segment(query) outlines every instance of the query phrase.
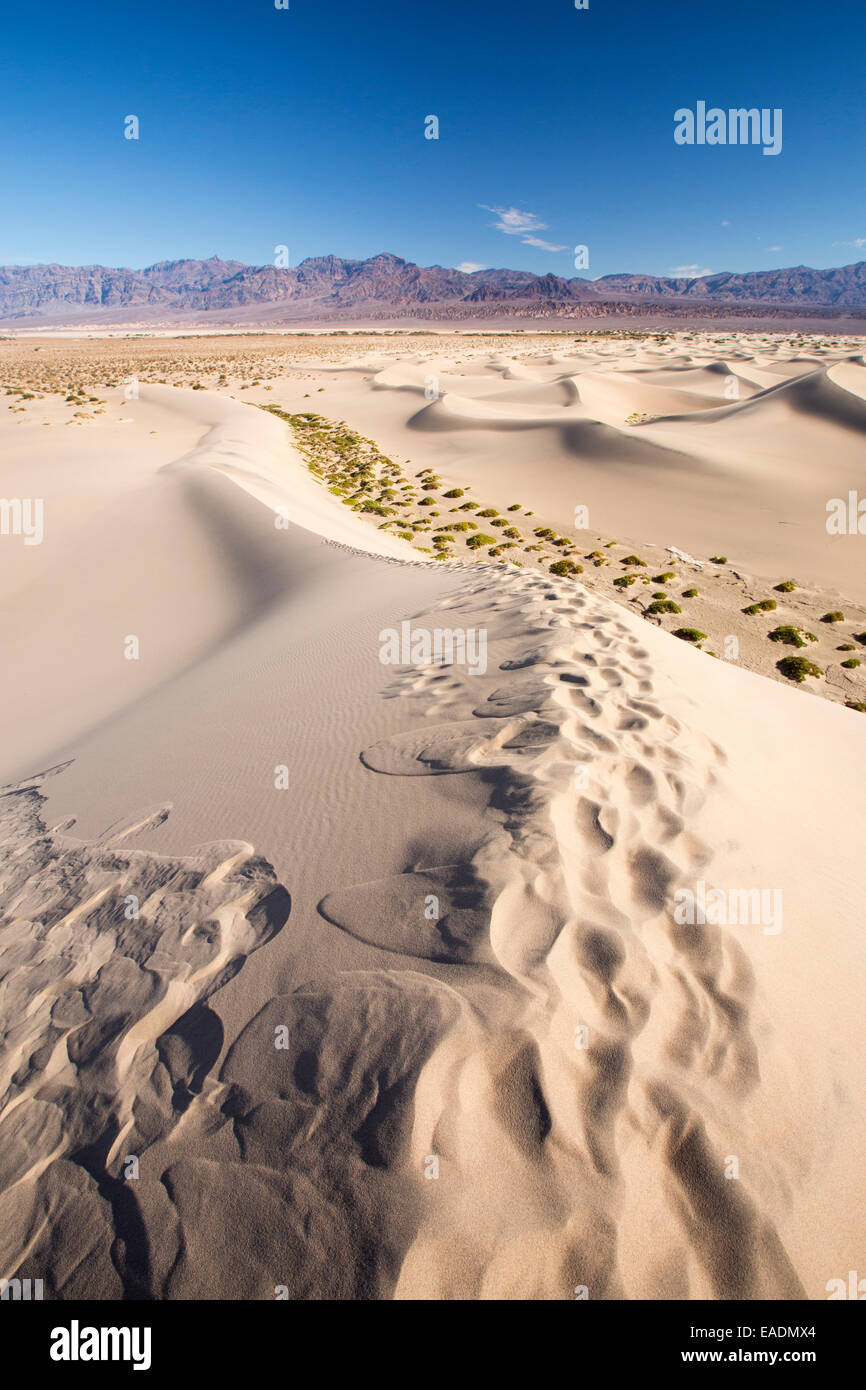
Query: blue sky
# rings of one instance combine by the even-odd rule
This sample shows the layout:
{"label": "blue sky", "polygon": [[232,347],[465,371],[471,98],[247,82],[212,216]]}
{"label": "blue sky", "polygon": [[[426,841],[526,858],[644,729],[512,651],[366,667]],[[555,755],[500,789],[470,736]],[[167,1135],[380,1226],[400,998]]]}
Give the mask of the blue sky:
{"label": "blue sky", "polygon": [[[508,266],[573,276],[573,246],[589,246],[589,274],[766,269],[803,263],[824,267],[866,258],[866,92],[862,76],[866,29],[862,1],[734,0],[719,4],[594,0],[581,12],[571,0],[434,0],[290,0],[290,10],[277,12],[271,0],[150,0],[144,4],[47,2],[7,9],[0,63],[0,263],[96,263],[140,267],[158,260],[219,255],[260,265],[273,260],[275,245],[288,244],[291,263],[326,252],[359,259],[386,249],[421,264]],[[783,150],[776,158],[753,146],[685,147],[673,143],[674,111],[702,100],[710,105],[783,109]],[[123,139],[124,118],[133,113],[141,120],[139,141]],[[424,139],[424,118],[436,114],[440,139]]]}

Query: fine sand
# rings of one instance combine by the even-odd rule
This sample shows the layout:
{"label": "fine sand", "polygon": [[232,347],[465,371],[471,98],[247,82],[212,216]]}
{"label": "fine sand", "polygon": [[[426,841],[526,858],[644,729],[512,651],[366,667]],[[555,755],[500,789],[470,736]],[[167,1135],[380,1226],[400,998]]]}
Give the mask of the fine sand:
{"label": "fine sand", "polygon": [[[862,536],[827,534],[826,500],[865,489],[863,340],[693,335],[636,336],[181,342],[1,343],[0,494],[44,501],[43,543],[1,535],[0,643],[7,658],[0,728],[0,1277],[42,1278],[50,1298],[820,1299],[861,1260],[864,1240],[861,850],[866,726],[858,637],[866,623]],[[484,633],[483,670],[419,659],[382,664],[383,633]],[[471,548],[471,528],[435,545],[436,527],[472,517],[468,497],[518,529],[519,543]],[[382,498],[367,508],[343,480],[368,458]],[[775,665],[785,655],[806,655],[821,673],[794,684]],[[682,615],[647,613],[657,571]],[[815,633],[803,650],[768,638],[777,624]],[[717,909],[683,921],[682,903],[715,891]],[[777,608],[746,616],[741,609],[771,596]],[[693,643],[672,635],[682,625],[707,634]],[[312,412],[346,430],[296,420]]]}

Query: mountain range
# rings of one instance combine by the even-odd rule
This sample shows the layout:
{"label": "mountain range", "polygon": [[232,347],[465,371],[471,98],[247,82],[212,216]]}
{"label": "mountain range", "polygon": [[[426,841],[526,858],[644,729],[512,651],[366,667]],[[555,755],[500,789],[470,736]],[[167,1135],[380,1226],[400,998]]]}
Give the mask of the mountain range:
{"label": "mountain range", "polygon": [[386,252],[361,261],[330,256],[308,258],[296,267],[254,266],[217,257],[162,262],[140,270],[93,265],[74,267],[53,264],[0,267],[0,321],[16,327],[31,323],[191,322],[206,314],[208,322],[329,320],[401,317],[457,320],[496,317],[595,317],[612,314],[643,315],[651,313],[726,315],[802,315],[866,317],[866,261],[824,271],[804,266],[773,270],[671,278],[640,274],[612,274],[593,280],[505,269],[485,269],[469,272],[440,266],[422,267]]}

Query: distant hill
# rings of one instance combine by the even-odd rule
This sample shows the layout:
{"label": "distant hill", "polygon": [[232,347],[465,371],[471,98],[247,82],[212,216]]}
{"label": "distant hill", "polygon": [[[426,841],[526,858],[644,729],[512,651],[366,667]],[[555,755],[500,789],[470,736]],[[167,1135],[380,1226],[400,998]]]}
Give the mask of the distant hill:
{"label": "distant hill", "polygon": [[269,323],[354,317],[379,318],[397,315],[454,319],[510,314],[522,317],[586,317],[609,313],[646,314],[666,310],[698,310],[709,314],[777,311],[866,315],[866,261],[826,271],[800,267],[742,273],[725,272],[694,278],[668,278],[637,274],[610,274],[595,281],[504,269],[487,269],[469,273],[441,266],[421,267],[387,252],[362,261],[333,256],[309,258],[296,267],[251,266],[218,258],[164,262],[139,270],[106,267],[45,265],[0,267],[0,322],[52,323],[154,321],[180,323],[207,315],[223,321],[237,320],[240,311]]}

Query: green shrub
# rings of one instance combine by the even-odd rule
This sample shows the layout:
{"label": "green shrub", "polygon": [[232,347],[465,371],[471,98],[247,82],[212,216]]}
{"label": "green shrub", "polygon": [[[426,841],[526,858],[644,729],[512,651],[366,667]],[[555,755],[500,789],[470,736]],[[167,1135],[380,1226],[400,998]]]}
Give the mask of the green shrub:
{"label": "green shrub", "polygon": [[486,508],[477,512],[480,517],[488,518],[494,517],[499,515],[497,509],[493,508]]}
{"label": "green shrub", "polygon": [[665,584],[677,578],[674,572],[664,572],[652,577],[652,582],[660,584]]}
{"label": "green shrub", "polygon": [[673,635],[683,640],[691,642],[699,642],[707,639],[707,635],[699,630],[692,628],[680,628],[675,631]]}
{"label": "green shrub", "polygon": [[846,701],[846,707],[855,710],[862,712],[866,712],[866,703]]}
{"label": "green shrub", "polygon": [[791,625],[781,625],[768,634],[770,641],[780,642],[800,648],[806,646],[808,642],[815,642],[819,639],[814,635]]}
{"label": "green shrub", "polygon": [[710,562],[714,564],[719,564],[724,565],[728,563],[727,557],[723,556],[710,556]]}
{"label": "green shrub", "polygon": [[486,534],[481,531],[467,539],[467,547],[475,549],[489,545],[493,545],[496,541],[496,537]]}
{"label": "green shrub", "polygon": [[445,498],[458,498],[465,495],[465,489],[458,487],[456,487],[449,490],[444,493]]}
{"label": "green shrub", "polygon": [[664,598],[651,603],[645,611],[649,614],[655,614],[670,613],[679,614],[682,610],[675,602],[669,599]]}
{"label": "green shrub", "polygon": [[583,573],[582,566],[577,565],[572,561],[566,558],[562,558],[552,563],[550,567],[550,573],[560,576],[566,576],[575,573]]}
{"label": "green shrub", "polygon": [[844,620],[844,615],[841,611],[836,610],[823,614],[819,621],[824,623],[833,624]]}
{"label": "green shrub", "polygon": [[636,581],[637,576],[633,575],[626,575],[615,578],[613,582],[615,587],[625,588],[633,585]]}
{"label": "green shrub", "polygon": [[842,667],[849,669],[853,669],[860,666],[862,664],[860,660],[856,658],[849,658],[841,663]]}
{"label": "green shrub", "polygon": [[818,666],[805,658],[790,656],[784,658],[777,663],[777,669],[786,677],[799,683],[803,683],[808,675],[820,679],[823,673]]}
{"label": "green shrub", "polygon": [[690,588],[682,592],[684,593],[681,595],[685,598],[693,598],[698,596],[698,590],[695,588]]}
{"label": "green shrub", "polygon": [[777,606],[776,601],[771,599],[766,599],[757,602],[743,609],[742,612],[747,615],[755,615],[762,612],[766,612],[774,610]]}
{"label": "green shrub", "polygon": [[646,563],[640,558],[635,555],[630,555],[621,559],[620,563],[627,566],[635,566],[646,567]]}
{"label": "green shrub", "polygon": [[776,591],[785,593],[794,591],[796,587],[795,582],[791,580],[786,580],[774,586]]}

